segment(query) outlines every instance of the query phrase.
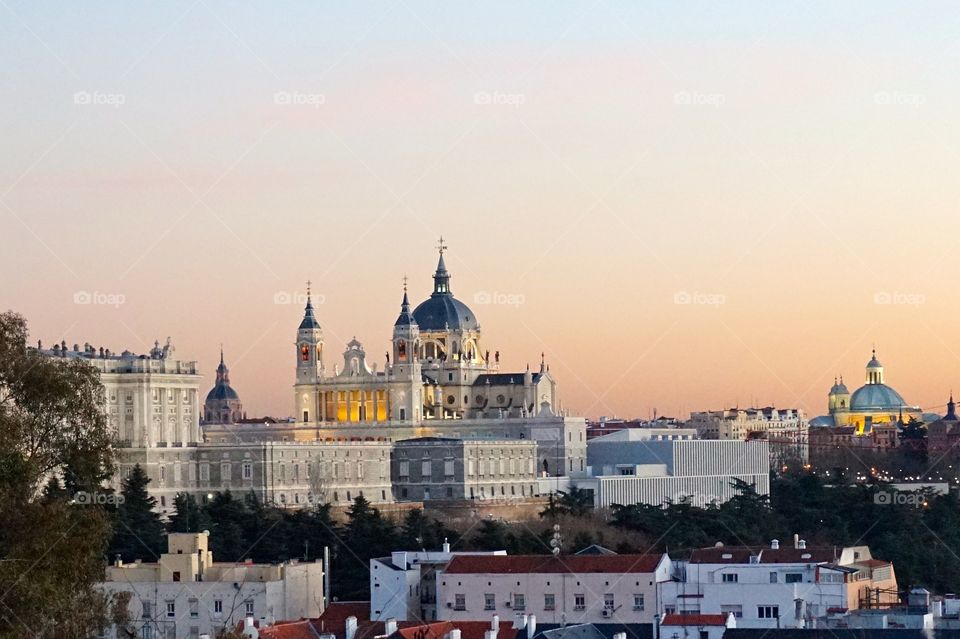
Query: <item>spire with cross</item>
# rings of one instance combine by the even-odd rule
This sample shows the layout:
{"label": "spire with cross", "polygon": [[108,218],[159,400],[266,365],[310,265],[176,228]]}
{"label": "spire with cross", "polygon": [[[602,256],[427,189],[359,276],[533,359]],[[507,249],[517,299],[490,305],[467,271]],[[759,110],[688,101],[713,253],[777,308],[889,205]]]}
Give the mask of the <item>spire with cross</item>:
{"label": "spire with cross", "polygon": [[441,235],[438,242],[437,248],[441,256],[443,255],[444,251],[448,248],[447,245],[445,245],[443,236]]}

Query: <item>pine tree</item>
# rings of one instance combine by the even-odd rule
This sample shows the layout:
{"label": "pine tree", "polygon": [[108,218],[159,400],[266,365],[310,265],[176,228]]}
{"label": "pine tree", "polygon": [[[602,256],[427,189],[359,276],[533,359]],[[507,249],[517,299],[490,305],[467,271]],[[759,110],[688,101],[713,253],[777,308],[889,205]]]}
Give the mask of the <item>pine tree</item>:
{"label": "pine tree", "polygon": [[210,519],[191,494],[179,493],[174,497],[174,511],[169,520],[167,528],[171,532],[188,532],[197,533],[210,529],[211,525]]}
{"label": "pine tree", "polygon": [[121,496],[117,510],[114,528],[114,536],[109,551],[111,556],[118,555],[125,561],[133,561],[139,558],[149,561],[156,561],[164,549],[164,527],[159,515],[155,511],[156,499],[149,495],[147,488],[151,481],[140,465],[136,464],[122,483]]}

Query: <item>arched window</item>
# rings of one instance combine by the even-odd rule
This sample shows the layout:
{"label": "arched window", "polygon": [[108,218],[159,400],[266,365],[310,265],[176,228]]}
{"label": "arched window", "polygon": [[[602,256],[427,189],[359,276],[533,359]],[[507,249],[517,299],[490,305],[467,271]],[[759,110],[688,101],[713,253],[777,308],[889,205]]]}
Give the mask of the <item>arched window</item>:
{"label": "arched window", "polygon": [[406,342],[402,339],[398,341],[397,350],[397,359],[400,361],[406,361]]}
{"label": "arched window", "polygon": [[310,358],[310,350],[308,344],[301,344],[301,358],[303,362],[308,362]]}

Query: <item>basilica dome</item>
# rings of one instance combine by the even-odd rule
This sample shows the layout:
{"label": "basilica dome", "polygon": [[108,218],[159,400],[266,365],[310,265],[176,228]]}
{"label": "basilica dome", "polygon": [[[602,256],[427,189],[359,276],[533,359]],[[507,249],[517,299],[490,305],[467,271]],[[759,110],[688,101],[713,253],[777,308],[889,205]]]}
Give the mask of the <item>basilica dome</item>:
{"label": "basilica dome", "polygon": [[900,394],[892,388],[882,383],[873,383],[862,386],[851,395],[850,407],[852,411],[897,410],[908,406]]}
{"label": "basilica dome", "polygon": [[433,294],[413,310],[413,316],[421,331],[439,331],[452,330],[457,331],[478,330],[479,326],[475,315],[465,304],[454,298],[449,286],[450,275],[446,269],[442,253],[441,253],[434,279],[435,284]]}
{"label": "basilica dome", "polygon": [[477,330],[477,320],[469,308],[450,294],[433,296],[422,303],[413,311],[414,318],[422,331],[460,330]]}

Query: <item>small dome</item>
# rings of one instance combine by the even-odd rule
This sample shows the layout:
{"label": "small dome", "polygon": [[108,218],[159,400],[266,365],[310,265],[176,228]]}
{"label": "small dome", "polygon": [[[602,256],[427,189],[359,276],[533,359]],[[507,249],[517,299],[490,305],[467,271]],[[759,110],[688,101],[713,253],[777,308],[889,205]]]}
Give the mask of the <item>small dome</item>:
{"label": "small dome", "polygon": [[830,392],[831,395],[849,394],[849,391],[843,382],[837,382],[831,387]]}
{"label": "small dome", "polygon": [[898,410],[908,406],[900,394],[886,384],[876,383],[863,386],[851,395],[850,407],[852,411]]}
{"label": "small dome", "polygon": [[206,398],[207,401],[216,400],[238,400],[239,398],[237,393],[227,384],[218,383],[208,394]]}
{"label": "small dome", "polygon": [[872,358],[868,363],[866,367],[868,369],[873,369],[882,368],[882,364],[880,362],[876,357],[875,349],[872,354]]}

